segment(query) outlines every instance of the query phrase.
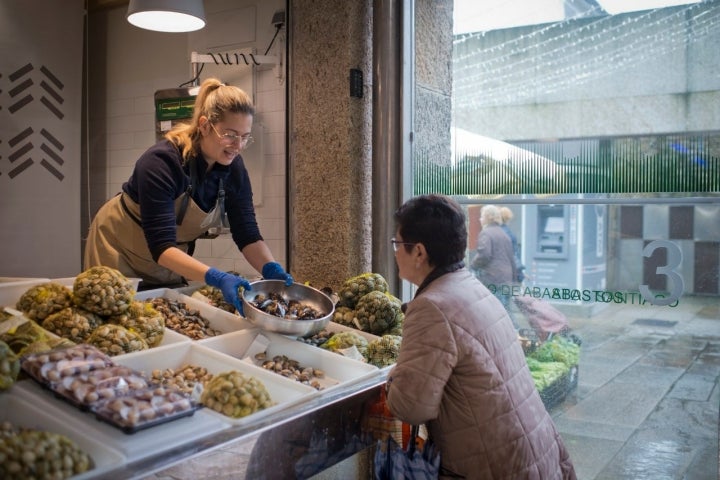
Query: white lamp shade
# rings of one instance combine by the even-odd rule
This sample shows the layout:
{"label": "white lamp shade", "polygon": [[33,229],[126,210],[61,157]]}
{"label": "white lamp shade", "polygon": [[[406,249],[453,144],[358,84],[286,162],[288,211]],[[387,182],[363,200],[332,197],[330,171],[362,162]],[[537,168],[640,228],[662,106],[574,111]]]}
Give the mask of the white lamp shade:
{"label": "white lamp shade", "polygon": [[127,15],[128,22],[140,28],[164,32],[188,32],[198,30],[205,26],[205,18],[202,0],[130,0]]}

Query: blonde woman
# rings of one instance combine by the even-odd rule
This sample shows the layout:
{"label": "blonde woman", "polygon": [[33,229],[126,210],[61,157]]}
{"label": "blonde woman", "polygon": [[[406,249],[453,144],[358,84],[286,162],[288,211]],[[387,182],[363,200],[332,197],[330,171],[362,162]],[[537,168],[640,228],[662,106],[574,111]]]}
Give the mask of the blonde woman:
{"label": "blonde woman", "polygon": [[84,268],[99,265],[110,266],[129,276],[142,278],[142,288],[183,285],[187,280],[202,281],[222,290],[225,300],[242,310],[238,294],[238,287],[250,288],[249,282],[244,278],[217,270],[192,257],[195,240],[213,227],[228,226],[236,245],[250,264],[266,278],[283,280],[290,285],[294,280],[274,259],[258,228],[252,200],[252,191],[249,176],[240,154],[252,141],[252,127],[255,110],[250,98],[243,90],[211,78],[202,83],[195,101],[193,116],[189,123],[176,125],[162,140],[147,150],[137,161],[132,175],[122,188],[122,192],[107,202],[97,213],[90,227],[84,258]]}

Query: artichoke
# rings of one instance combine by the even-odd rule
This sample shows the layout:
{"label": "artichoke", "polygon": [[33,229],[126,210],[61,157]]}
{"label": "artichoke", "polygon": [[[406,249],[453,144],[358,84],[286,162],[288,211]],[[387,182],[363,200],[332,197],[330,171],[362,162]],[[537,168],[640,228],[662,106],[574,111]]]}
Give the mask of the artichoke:
{"label": "artichoke", "polygon": [[339,352],[343,350],[355,347],[364,358],[367,350],[368,343],[367,339],[358,333],[351,331],[337,332],[319,347],[325,349],[335,352]]}
{"label": "artichoke", "polygon": [[42,323],[42,327],[48,331],[68,340],[75,343],[83,343],[97,327],[103,324],[102,318],[95,314],[81,308],[68,307],[47,317]]}
{"label": "artichoke", "polygon": [[119,355],[149,349],[148,345],[141,335],[136,332],[131,331],[119,325],[113,324],[104,324],[95,329],[85,343],[90,344],[109,356]]}
{"label": "artichoke", "polygon": [[388,291],[388,285],[386,280],[380,274],[374,273],[364,273],[357,276],[352,277],[346,280],[338,293],[339,299],[337,305],[338,307],[343,306],[354,309],[361,298],[365,295],[373,291],[378,291],[384,293]]}
{"label": "artichoke", "polygon": [[389,294],[377,291],[373,291],[363,296],[358,302],[355,311],[355,321],[356,327],[363,331],[377,335],[381,335],[389,331],[399,323],[401,323],[404,316],[401,309],[401,302],[395,297]]}
{"label": "artichoke", "polygon": [[369,363],[378,367],[382,368],[396,363],[399,353],[402,337],[395,335],[383,335],[382,337],[376,340],[369,342],[367,349],[366,357]]}
{"label": "artichoke", "polygon": [[74,441],[63,435],[51,432],[31,429],[20,429],[14,434],[0,437],[0,478],[54,479],[53,480],[69,478],[93,468],[93,462],[90,456],[79,447]]}
{"label": "artichoke", "polygon": [[157,346],[161,343],[164,335],[165,325],[165,319],[164,315],[154,308],[152,302],[133,301],[128,309],[120,315],[109,317],[108,322],[122,326],[129,330],[137,332],[147,343],[150,348]]}
{"label": "artichoke", "polygon": [[121,314],[128,309],[134,298],[135,293],[132,282],[119,271],[110,267],[96,266],[84,271],[76,277],[73,286],[73,300],[75,305],[96,314],[103,316],[109,316]]}
{"label": "artichoke", "polygon": [[21,296],[16,304],[16,308],[22,312],[31,319],[41,323],[48,315],[57,312],[72,305],[72,291],[68,288],[58,283],[52,282],[47,282],[31,287]]}
{"label": "artichoke", "polygon": [[269,393],[263,383],[254,377],[245,375],[238,371],[233,370],[217,374],[205,385],[201,397],[201,401],[206,407],[232,418],[240,418],[274,405]]}
{"label": "artichoke", "polygon": [[9,389],[15,382],[18,376],[20,369],[20,362],[18,357],[5,342],[0,341],[0,392]]}

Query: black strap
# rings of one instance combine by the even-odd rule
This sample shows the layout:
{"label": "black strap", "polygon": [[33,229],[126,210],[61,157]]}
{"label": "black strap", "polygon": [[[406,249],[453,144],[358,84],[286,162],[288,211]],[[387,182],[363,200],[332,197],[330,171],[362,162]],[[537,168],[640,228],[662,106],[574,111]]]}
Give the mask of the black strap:
{"label": "black strap", "polygon": [[191,157],[188,161],[190,180],[190,184],[186,190],[177,214],[176,217],[176,225],[181,225],[186,214],[189,203],[193,192],[196,188],[198,180],[197,175],[197,171],[195,157]]}
{"label": "black strap", "polygon": [[225,207],[225,193],[224,186],[222,178],[219,181],[218,199],[218,203],[220,210],[220,217],[222,226],[229,229],[229,222],[227,218]]}
{"label": "black strap", "polygon": [[141,220],[134,215],[129,209],[124,199],[124,194],[120,193],[120,202],[123,209],[126,213],[138,226],[142,227]]}

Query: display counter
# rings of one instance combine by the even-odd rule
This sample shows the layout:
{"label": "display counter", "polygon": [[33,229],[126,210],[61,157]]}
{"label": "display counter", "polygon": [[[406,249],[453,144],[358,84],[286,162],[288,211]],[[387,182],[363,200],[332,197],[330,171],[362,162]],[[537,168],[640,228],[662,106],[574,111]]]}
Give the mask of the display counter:
{"label": "display counter", "polygon": [[[229,371],[239,371],[262,381],[273,399],[272,406],[240,418],[230,418],[207,407],[199,407],[192,415],[129,431],[101,420],[97,414],[67,396],[63,396],[48,382],[36,377],[20,379],[11,389],[0,394],[0,421],[7,420],[21,427],[45,429],[68,436],[93,458],[94,468],[73,478],[77,480],[93,479],[144,478],[159,472],[162,477],[172,471],[173,478],[308,478],[374,445],[376,441],[373,431],[367,427],[366,414],[370,406],[377,401],[390,367],[381,369],[285,336],[255,329],[243,319],[175,291],[161,290],[137,295],[142,299],[159,298],[181,301],[199,310],[217,335],[197,340],[167,329],[161,343],[153,348],[112,357],[112,367],[128,368],[147,377],[155,370],[177,370],[188,364],[204,366],[211,374]],[[315,388],[261,367],[254,359],[257,350],[270,356],[287,355],[303,364],[326,372]],[[14,306],[15,298],[8,297],[4,303]],[[348,328],[330,323],[329,329]]]}
{"label": "display counter", "polygon": [[375,444],[374,435],[363,427],[368,405],[377,400],[385,382],[387,371],[378,371],[375,375],[357,384],[337,389],[333,392],[281,410],[272,415],[241,425],[234,425],[218,432],[198,439],[191,438],[177,446],[89,477],[95,479],[142,478],[148,475],[171,467],[182,469],[181,478],[200,478],[221,475],[225,478],[245,479],[272,478],[306,478],[321,472],[341,461]]}

